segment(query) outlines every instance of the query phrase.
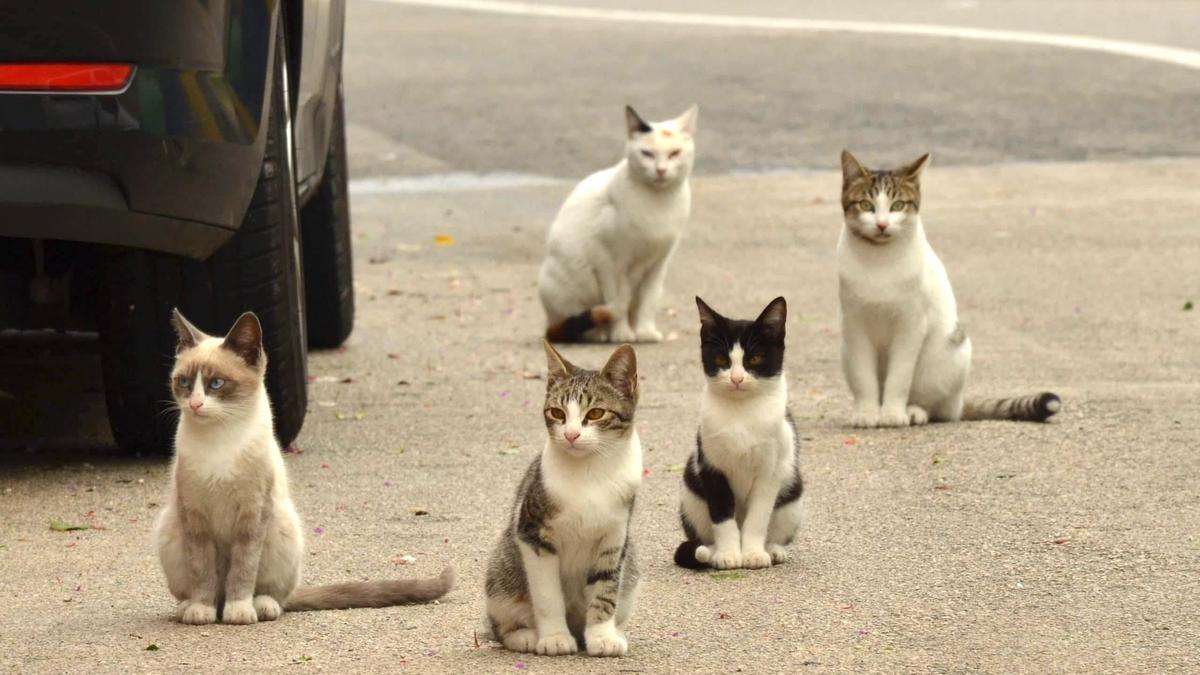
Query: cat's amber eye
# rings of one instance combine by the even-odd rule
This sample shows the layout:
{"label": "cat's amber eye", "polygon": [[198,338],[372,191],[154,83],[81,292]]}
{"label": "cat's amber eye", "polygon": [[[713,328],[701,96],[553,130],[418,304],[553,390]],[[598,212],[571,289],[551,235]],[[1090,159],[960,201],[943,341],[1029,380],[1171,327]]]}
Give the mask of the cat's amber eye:
{"label": "cat's amber eye", "polygon": [[896,201],[891,204],[891,211],[897,212],[905,210],[907,206],[907,202],[903,201]]}
{"label": "cat's amber eye", "polygon": [[872,201],[864,200],[858,203],[858,208],[863,211],[874,211],[875,206]]}
{"label": "cat's amber eye", "polygon": [[764,356],[756,354],[749,357],[747,364],[751,366],[755,366],[761,364],[764,360]]}
{"label": "cat's amber eye", "polygon": [[594,408],[589,410],[585,418],[590,421],[595,421],[601,419],[605,414],[605,410],[598,408]]}
{"label": "cat's amber eye", "polygon": [[558,408],[551,407],[553,408],[546,409],[549,415],[556,420],[560,422],[564,422],[566,416],[564,411]]}
{"label": "cat's amber eye", "polygon": [[225,385],[225,380],[221,378],[212,378],[208,383],[208,388],[213,391],[221,389]]}
{"label": "cat's amber eye", "polygon": [[723,356],[719,356],[714,359],[714,361],[719,367],[724,368],[729,367],[730,361],[728,357]]}
{"label": "cat's amber eye", "polygon": [[681,154],[681,150],[677,149],[669,153],[668,157],[672,159],[673,159],[677,157]]}
{"label": "cat's amber eye", "polygon": [[648,158],[653,159],[655,156],[654,152],[647,150],[641,150],[641,153],[644,157]]}

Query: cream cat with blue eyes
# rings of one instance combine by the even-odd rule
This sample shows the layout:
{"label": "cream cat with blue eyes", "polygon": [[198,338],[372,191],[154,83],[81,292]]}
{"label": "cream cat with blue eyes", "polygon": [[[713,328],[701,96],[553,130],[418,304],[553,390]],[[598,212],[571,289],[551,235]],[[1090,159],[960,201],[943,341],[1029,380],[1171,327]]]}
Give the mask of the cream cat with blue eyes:
{"label": "cream cat with blue eyes", "polygon": [[626,107],[627,139],[624,158],[615,166],[588,176],[570,193],[549,230],[545,259],[539,275],[539,294],[547,316],[546,338],[553,342],[599,341],[622,342],[656,342],[663,339],[654,320],[668,266],[690,216],[691,202],[689,179],[694,160],[698,108],[694,106],[675,119],[647,124],[631,107]]}

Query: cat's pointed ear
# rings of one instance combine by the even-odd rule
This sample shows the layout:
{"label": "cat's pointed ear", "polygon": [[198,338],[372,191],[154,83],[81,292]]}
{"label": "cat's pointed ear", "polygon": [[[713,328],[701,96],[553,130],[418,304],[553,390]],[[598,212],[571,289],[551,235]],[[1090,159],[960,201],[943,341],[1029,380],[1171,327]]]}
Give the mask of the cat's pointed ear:
{"label": "cat's pointed ear", "polygon": [[253,312],[245,312],[240,316],[226,335],[222,344],[222,348],[229,350],[236,354],[251,367],[258,367],[263,357],[262,330],[259,320]]}
{"label": "cat's pointed ear", "polygon": [[628,344],[623,344],[615,350],[601,371],[601,375],[627,396],[632,399],[636,399],[638,394],[636,355],[633,348]]}
{"label": "cat's pointed ear", "polygon": [[548,376],[548,381],[565,378],[570,376],[576,372],[577,368],[569,362],[547,341],[543,340],[543,343],[547,358]]}
{"label": "cat's pointed ear", "polygon": [[628,104],[625,108],[625,116],[628,136],[632,138],[636,135],[652,131],[652,127],[640,117],[636,111]]}
{"label": "cat's pointed ear", "polygon": [[209,336],[198,329],[185,318],[179,310],[175,307],[172,314],[172,324],[177,334],[179,340],[176,349],[176,353],[192,348]]}
{"label": "cat's pointed ear", "polygon": [[785,298],[781,296],[771,301],[755,321],[761,332],[775,339],[783,339],[785,331],[787,311]]}
{"label": "cat's pointed ear", "polygon": [[899,169],[895,172],[913,181],[919,181],[920,178],[931,157],[930,153],[926,153],[909,164]]}
{"label": "cat's pointed ear", "polygon": [[695,297],[702,329],[706,330],[710,330],[715,328],[719,322],[723,320],[723,317],[710,307],[698,296]]}
{"label": "cat's pointed ear", "polygon": [[681,131],[690,135],[694,135],[696,131],[699,111],[698,104],[695,104],[676,119],[676,123]]}
{"label": "cat's pointed ear", "polygon": [[844,184],[849,183],[859,178],[870,176],[870,170],[859,161],[850,151],[843,149],[841,156],[841,164]]}

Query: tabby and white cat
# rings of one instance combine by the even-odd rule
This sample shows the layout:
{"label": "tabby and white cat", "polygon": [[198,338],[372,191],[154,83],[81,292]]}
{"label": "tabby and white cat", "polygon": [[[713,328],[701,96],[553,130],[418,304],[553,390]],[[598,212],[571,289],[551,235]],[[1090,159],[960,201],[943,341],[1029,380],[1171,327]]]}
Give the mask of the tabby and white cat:
{"label": "tabby and white cat", "polygon": [[582,646],[591,656],[623,656],[629,649],[622,630],[633,609],[639,575],[629,528],[636,493],[642,477],[641,443],[633,425],[638,396],[636,357],[630,345],[621,345],[599,372],[573,366],[546,342],[549,371],[544,416],[549,438],[541,454],[530,465],[518,488],[508,523],[491,555],[486,576],[486,612],[493,636],[511,650],[549,655],[571,654]]}
{"label": "tabby and white cat", "polygon": [[760,568],[787,561],[786,546],[791,543],[799,526],[803,486],[799,466],[799,451],[793,421],[787,406],[787,383],[783,368],[787,301],[780,296],[771,302],[754,321],[726,319],[696,297],[701,323],[701,359],[707,381],[702,400],[701,418],[696,447],[684,470],[680,512],[686,539],[676,550],[675,562],[685,568]]}
{"label": "tabby and white cat", "polygon": [[178,601],[177,618],[186,624],[208,624],[220,619],[229,625],[276,619],[285,611],[374,607],[430,601],[445,594],[453,585],[454,569],[447,567],[437,579],[356,582],[314,587],[298,587],[304,544],[301,522],[289,495],[286,471],[274,432],[270,406],[263,380],[267,365],[260,324],[254,313],[243,313],[223,339],[203,334],[176,310],[172,318],[179,340],[171,384],[173,397],[180,410],[169,498],[156,523],[156,544],[169,589]]}
{"label": "tabby and white cat", "polygon": [[569,195],[550,228],[546,248],[546,256],[539,275],[539,294],[549,322],[545,337],[552,342],[598,341],[623,342],[657,342],[663,338],[655,319],[668,266],[690,216],[691,200],[689,177],[693,165],[698,108],[694,106],[674,120],[648,124],[628,105],[625,110],[628,135],[625,156],[617,165],[586,177]]}
{"label": "tabby and white cat", "polygon": [[1014,398],[965,400],[963,392],[971,361],[971,343],[959,321],[955,299],[946,271],[926,239],[920,215],[921,195],[920,176],[929,159],[929,153],[898,169],[877,171],[866,168],[849,151],[842,151],[844,226],[837,246],[843,335],[842,358],[844,371],[856,404],[850,423],[857,427],[898,427],[936,421],[995,419],[1044,421],[1062,408],[1058,395],[1048,392]]}

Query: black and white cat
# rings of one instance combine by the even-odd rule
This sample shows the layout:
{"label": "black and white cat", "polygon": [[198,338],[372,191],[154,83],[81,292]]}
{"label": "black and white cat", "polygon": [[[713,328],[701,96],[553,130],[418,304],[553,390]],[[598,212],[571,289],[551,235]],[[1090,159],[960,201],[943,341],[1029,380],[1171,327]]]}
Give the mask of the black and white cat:
{"label": "black and white cat", "polygon": [[697,297],[701,326],[701,358],[707,381],[703,396],[697,446],[685,467],[680,510],[682,524],[687,540],[676,549],[675,562],[685,568],[762,568],[787,560],[786,546],[790,544],[799,526],[802,488],[794,424],[787,406],[787,383],[783,368],[786,314],[786,300],[780,296],[771,302],[754,321],[734,320],[721,316]]}

